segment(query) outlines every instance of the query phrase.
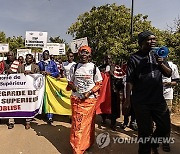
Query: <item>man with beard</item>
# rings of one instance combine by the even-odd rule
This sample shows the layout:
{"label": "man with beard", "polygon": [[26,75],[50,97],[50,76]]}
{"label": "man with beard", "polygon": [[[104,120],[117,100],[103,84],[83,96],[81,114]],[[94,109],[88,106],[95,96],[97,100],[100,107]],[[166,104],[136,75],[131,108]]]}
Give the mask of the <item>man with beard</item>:
{"label": "man with beard", "polygon": [[[139,154],[150,154],[152,147],[152,152],[158,154],[158,149],[157,151],[158,146],[159,146],[157,142],[152,142],[152,139],[163,138],[170,130],[170,118],[169,111],[166,104],[165,100],[163,96],[163,90],[162,75],[169,77],[171,76],[171,69],[165,59],[156,55],[152,50],[156,43],[156,37],[152,32],[148,31],[143,31],[138,36],[138,42],[140,47],[139,51],[131,55],[128,62],[127,66],[126,89],[126,100],[123,106],[124,112],[127,114],[131,103],[129,102],[131,101],[134,108],[135,113],[137,121],[138,129],[138,137],[143,142],[139,142]],[[152,122],[155,122],[156,128],[154,132],[152,130]],[[131,97],[132,100],[130,100],[130,95]]]}

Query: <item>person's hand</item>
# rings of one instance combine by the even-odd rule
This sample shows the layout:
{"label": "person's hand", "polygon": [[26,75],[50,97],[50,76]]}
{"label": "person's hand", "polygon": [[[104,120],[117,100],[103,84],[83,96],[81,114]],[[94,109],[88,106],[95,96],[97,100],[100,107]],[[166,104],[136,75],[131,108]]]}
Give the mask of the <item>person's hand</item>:
{"label": "person's hand", "polygon": [[171,82],[163,82],[163,86],[170,87],[171,87]]}
{"label": "person's hand", "polygon": [[50,75],[50,72],[44,71],[40,72],[44,75]]}
{"label": "person's hand", "polygon": [[12,71],[13,70],[9,69],[4,72],[8,75],[12,73]]}
{"label": "person's hand", "polygon": [[158,65],[161,65],[163,63],[164,59],[162,57],[158,57],[156,58],[157,60]]}
{"label": "person's hand", "polygon": [[41,71],[42,76],[43,75],[46,75],[46,71]]}
{"label": "person's hand", "polygon": [[59,76],[55,79],[60,80],[62,78]]}
{"label": "person's hand", "polygon": [[130,110],[131,106],[130,99],[128,99],[126,98],[124,103],[123,104],[122,108],[123,110],[124,115],[129,115]]}
{"label": "person's hand", "polygon": [[92,94],[91,93],[90,91],[86,92],[84,94],[85,99],[88,98],[90,98],[88,97]]}
{"label": "person's hand", "polygon": [[51,75],[51,73],[50,72],[46,72],[46,75]]}
{"label": "person's hand", "polygon": [[33,73],[31,71],[27,70],[24,72],[24,75],[27,75]]}
{"label": "person's hand", "polygon": [[78,88],[76,86],[72,85],[71,84],[71,88],[73,92],[77,92],[78,90]]}

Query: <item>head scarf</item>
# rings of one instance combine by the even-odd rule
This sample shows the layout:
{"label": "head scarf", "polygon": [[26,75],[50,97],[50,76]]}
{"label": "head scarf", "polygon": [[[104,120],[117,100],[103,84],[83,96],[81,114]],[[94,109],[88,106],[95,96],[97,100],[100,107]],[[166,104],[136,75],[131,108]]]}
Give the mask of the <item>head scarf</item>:
{"label": "head scarf", "polygon": [[84,50],[88,51],[90,54],[92,52],[91,48],[89,46],[85,45],[83,46],[81,46],[78,51],[79,52],[83,51]]}

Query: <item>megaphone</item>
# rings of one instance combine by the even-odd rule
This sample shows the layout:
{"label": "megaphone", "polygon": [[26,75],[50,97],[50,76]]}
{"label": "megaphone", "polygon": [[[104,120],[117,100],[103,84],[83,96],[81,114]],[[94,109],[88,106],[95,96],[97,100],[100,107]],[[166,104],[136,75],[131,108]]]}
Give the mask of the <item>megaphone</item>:
{"label": "megaphone", "polygon": [[161,47],[156,47],[152,48],[152,51],[158,56],[163,58],[167,57],[168,53],[169,53],[169,49],[167,47],[163,46]]}

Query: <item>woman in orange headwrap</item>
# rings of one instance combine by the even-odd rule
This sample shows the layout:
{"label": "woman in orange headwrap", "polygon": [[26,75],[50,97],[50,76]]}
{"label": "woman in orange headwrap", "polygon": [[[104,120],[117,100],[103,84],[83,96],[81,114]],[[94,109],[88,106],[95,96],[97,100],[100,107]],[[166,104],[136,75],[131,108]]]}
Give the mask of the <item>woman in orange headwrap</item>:
{"label": "woman in orange headwrap", "polygon": [[75,64],[71,67],[70,74],[68,78],[68,84],[67,89],[72,90],[71,102],[72,106],[72,124],[70,138],[70,143],[73,149],[73,153],[76,154],[82,154],[93,144],[95,133],[95,121],[94,123],[95,117],[95,111],[97,100],[97,95],[101,85],[102,79],[101,74],[98,68],[93,63],[89,61],[91,54],[91,48],[88,46],[82,46],[79,50],[78,52],[80,57],[80,63]]}

